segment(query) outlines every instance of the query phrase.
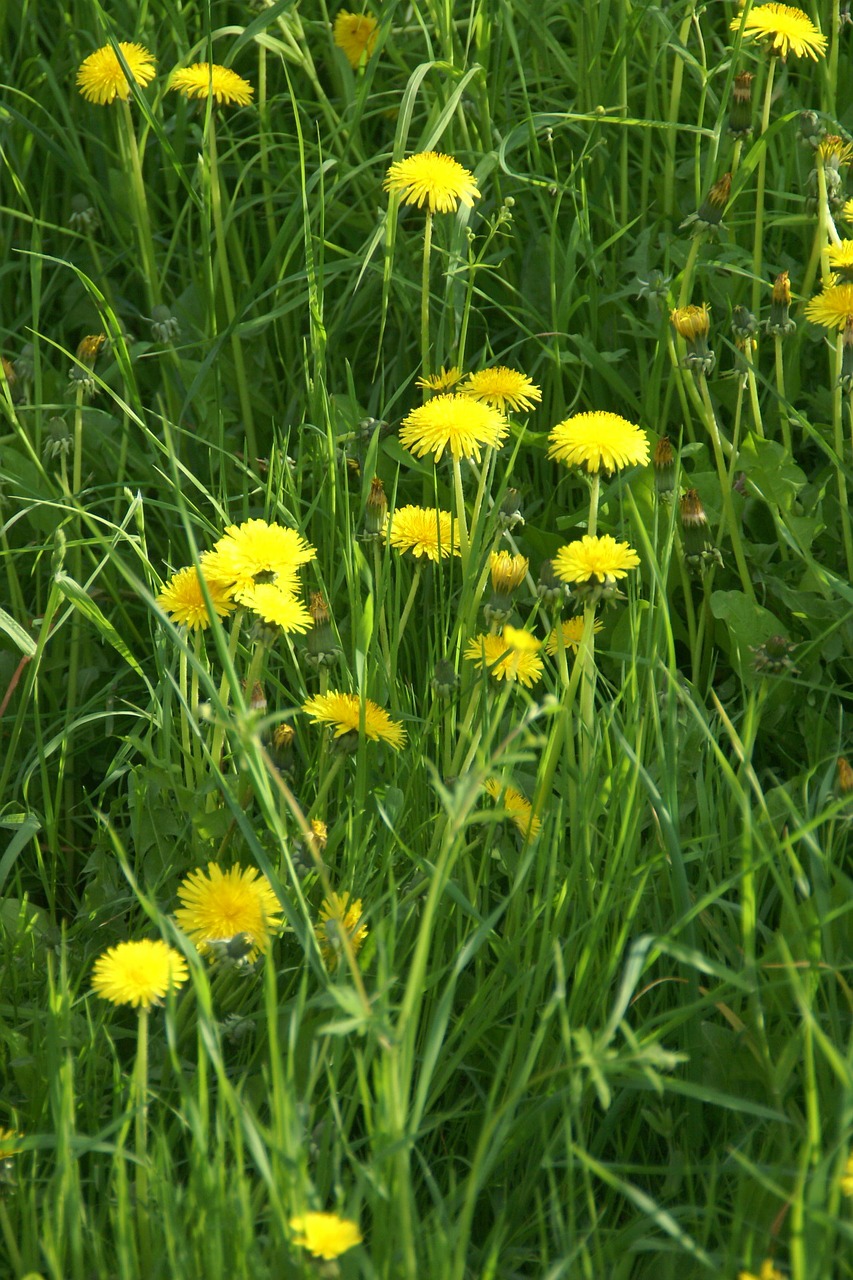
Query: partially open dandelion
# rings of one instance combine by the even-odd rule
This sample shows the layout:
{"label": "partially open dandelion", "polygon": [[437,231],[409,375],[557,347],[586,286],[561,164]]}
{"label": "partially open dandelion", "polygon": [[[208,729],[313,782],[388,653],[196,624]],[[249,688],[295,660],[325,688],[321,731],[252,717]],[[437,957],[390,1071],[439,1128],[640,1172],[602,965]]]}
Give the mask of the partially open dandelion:
{"label": "partially open dandelion", "polygon": [[[76,82],[82,96],[89,102],[100,105],[107,105],[117,100],[128,101],[131,95],[131,84],[113,46],[107,45],[90,54],[81,64],[78,70]],[[141,87],[147,86],[155,75],[155,60],[148,50],[138,43],[118,42],[118,46],[126,64],[132,81]]]}
{"label": "partially open dandelion", "polygon": [[489,404],[503,412],[510,411],[527,411],[533,409],[542,397],[541,389],[526,375],[505,366],[498,366],[471,374],[459,388],[460,393]]}
{"label": "partially open dandelion", "polygon": [[281,905],[269,881],[255,868],[232,867],[224,873],[216,862],[209,862],[206,872],[199,868],[184,878],[177,892],[182,905],[174,913],[179,926],[191,939],[201,954],[216,958],[215,943],[228,942],[240,935],[245,935],[245,957],[250,963],[268,950],[271,938],[280,928],[282,915]]}
{"label": "partially open dandelion", "polygon": [[492,626],[506,621],[511,614],[513,605],[512,598],[514,593],[525,579],[529,568],[527,557],[503,551],[490,553],[489,565],[492,593],[484,609],[485,620]]}
{"label": "partially open dandelion", "polygon": [[202,557],[202,568],[207,581],[214,581],[231,588],[234,597],[239,601],[260,582],[273,582],[281,589],[292,592],[296,586],[299,567],[315,558],[315,549],[303,539],[296,530],[260,519],[251,519],[238,526],[229,526],[223,536],[215,543],[213,551]]}
{"label": "partially open dandelion", "polygon": [[[194,565],[178,570],[156,596],[156,603],[176,624],[185,626],[190,630],[205,629],[210,625],[211,617],[202,589],[199,572]],[[206,582],[211,605],[216,616],[222,618],[233,612],[236,607],[229,588],[217,582]]]}
{"label": "partially open dandelion", "polygon": [[326,968],[331,968],[343,955],[342,933],[346,935],[354,955],[358,953],[368,934],[368,928],[362,921],[362,899],[353,899],[349,893],[340,894],[333,892],[323,900],[319,914],[321,920],[314,927],[315,933]]}
{"label": "partially open dandelion", "polygon": [[501,635],[481,634],[471,639],[466,646],[464,656],[482,670],[486,671],[496,680],[516,681],[526,687],[530,687],[541,678],[543,667],[538,651],[541,643],[536,637],[522,630],[507,626]]}
{"label": "partially open dandelion", "polygon": [[604,411],[594,411],[576,414],[555,426],[549,434],[548,456],[571,465],[583,467],[590,473],[599,471],[612,472],[620,468],[635,465],[646,466],[649,460],[648,438],[641,429],[615,413]]}
{"label": "partially open dandelion", "polygon": [[92,979],[92,988],[101,997],[117,1005],[126,1004],[145,1010],[162,1001],[169,989],[177,989],[188,979],[188,967],[182,955],[161,940],[142,940],[121,943],[105,952],[95,962]]}
{"label": "partially open dandelion", "polygon": [[481,447],[496,447],[502,443],[508,432],[508,425],[502,415],[494,408],[465,395],[452,393],[436,396],[410,412],[404,420],[399,435],[401,443],[417,457],[433,454],[436,461],[440,460],[445,450],[449,450],[454,460],[465,458],[481,461]]}
{"label": "partially open dandelion", "polygon": [[785,1280],[783,1273],[778,1270],[773,1264],[772,1259],[765,1259],[761,1265],[758,1275],[745,1271],[738,1272],[738,1280]]}
{"label": "partially open dandelion", "polygon": [[456,366],[447,367],[443,366],[438,372],[417,379],[415,385],[425,390],[430,390],[434,392],[441,392],[449,390],[459,382],[462,376],[461,370]]}
{"label": "partially open dandelion", "polygon": [[853,1198],[853,1154],[852,1152],[845,1163],[844,1172],[840,1180],[840,1189],[842,1194],[848,1198]]}
{"label": "partially open dandelion", "polygon": [[293,1243],[307,1250],[312,1256],[326,1260],[333,1260],[360,1243],[363,1238],[357,1224],[332,1213],[308,1212],[292,1217],[288,1223],[293,1234]]}
{"label": "partially open dandelion", "polygon": [[335,46],[341,49],[349,64],[354,70],[358,68],[364,58],[365,62],[373,55],[378,35],[378,22],[371,14],[355,14],[342,9],[336,16],[333,29],[333,38]]}
{"label": "partially open dandelion", "polygon": [[[576,653],[582,639],[584,630],[584,619],[581,614],[560,622],[561,626],[563,645],[566,650],[571,650]],[[559,650],[559,640],[558,633],[555,627],[549,634],[545,641],[545,653],[555,657]],[[594,633],[602,630],[603,622],[596,617],[594,624]]]}
{"label": "partially open dandelion", "polygon": [[396,509],[390,519],[386,535],[389,545],[402,552],[409,551],[417,558],[425,556],[436,562],[443,558],[460,554],[458,528],[453,528],[451,514],[443,510],[408,505]]}
{"label": "partially open dandelion", "polygon": [[170,78],[169,88],[179,92],[189,99],[206,99],[212,96],[218,104],[247,106],[251,101],[254,93],[253,86],[230,68],[221,65],[209,63],[198,63],[186,68],[175,69]]}
{"label": "partially open dandelion", "polygon": [[608,602],[621,598],[616,585],[618,580],[626,577],[628,572],[639,565],[639,557],[627,542],[618,542],[609,535],[585,535],[582,539],[560,548],[553,559],[554,570],[557,576],[565,582],[573,584],[575,597],[591,606],[603,598]]}
{"label": "partially open dandelion", "polygon": [[452,157],[431,151],[416,154],[391,164],[383,184],[385,190],[400,196],[403,203],[427,208],[428,212],[455,212],[460,202],[470,209],[480,194],[474,175]]}
{"label": "partially open dandelion", "polygon": [[715,353],[709,348],[710,316],[708,304],[703,303],[697,306],[693,304],[673,309],[670,314],[670,320],[677,333],[685,340],[687,351],[683,361],[684,365],[697,375],[703,374],[707,376],[713,372],[716,360]]}
{"label": "partially open dandelion", "polygon": [[752,6],[745,20],[741,17],[734,18],[729,25],[734,32],[743,29],[744,36],[767,43],[770,51],[785,59],[791,51],[797,57],[810,57],[815,61],[826,53],[827,41],[805,12],[796,7],[781,3],[769,2]]}
{"label": "partially open dandelion", "polygon": [[487,778],[484,784],[484,789],[495,802],[504,809],[524,840],[535,840],[541,829],[541,821],[534,813],[531,804],[516,787],[504,784],[493,778]]}
{"label": "partially open dandelion", "polygon": [[811,299],[805,308],[805,317],[811,321],[828,329],[844,329],[849,318],[853,316],[853,282],[846,281],[838,284],[829,285],[816,297]]}
{"label": "partially open dandelion", "polygon": [[358,695],[340,692],[332,692],[310,698],[303,705],[303,710],[316,722],[327,724],[334,729],[334,738],[340,738],[350,733],[358,734],[362,729],[366,737],[374,741],[385,741],[395,750],[400,750],[406,742],[406,730],[401,723],[392,719],[385,710],[369,699],[364,699],[363,705]]}

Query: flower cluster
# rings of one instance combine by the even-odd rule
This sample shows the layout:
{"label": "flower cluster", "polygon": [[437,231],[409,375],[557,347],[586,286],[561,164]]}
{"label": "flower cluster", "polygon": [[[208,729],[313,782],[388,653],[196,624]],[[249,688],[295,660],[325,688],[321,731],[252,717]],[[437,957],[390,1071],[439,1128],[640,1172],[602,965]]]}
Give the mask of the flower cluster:
{"label": "flower cluster", "polygon": [[[106,45],[89,55],[80,65],[77,75],[77,85],[83,97],[92,104],[107,105],[117,100],[126,102],[130,98],[133,84],[142,89],[154,79],[156,62],[148,50],[138,43],[119,42],[115,45]],[[169,88],[180,92],[188,98],[205,99],[212,97],[219,104],[244,106],[250,104],[254,91],[250,84],[230,68],[210,63],[196,63],[189,67],[176,69],[170,77]]]}

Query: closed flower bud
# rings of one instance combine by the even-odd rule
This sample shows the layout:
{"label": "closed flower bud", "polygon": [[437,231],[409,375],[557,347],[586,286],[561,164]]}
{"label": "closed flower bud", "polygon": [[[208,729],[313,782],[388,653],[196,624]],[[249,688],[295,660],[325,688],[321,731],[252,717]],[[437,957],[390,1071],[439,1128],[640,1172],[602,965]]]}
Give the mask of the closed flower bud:
{"label": "closed flower bud", "polygon": [[809,110],[800,113],[797,136],[802,144],[816,150],[821,140],[826,133],[826,129],[817,112]]}
{"label": "closed flower bud", "polygon": [[309,610],[313,621],[313,625],[307,636],[305,657],[310,664],[318,667],[334,665],[340,653],[340,648],[333,634],[329,611],[322,594],[313,592],[310,599]]}
{"label": "closed flower bud", "polygon": [[373,477],[365,506],[364,531],[364,538],[368,540],[377,540],[382,536],[387,520],[388,504],[382,480],[378,477]]}
{"label": "closed flower bud", "polygon": [[713,184],[698,211],[692,214],[681,223],[681,228],[691,227],[694,234],[718,230],[722,225],[722,216],[730,197],[732,181],[732,173],[727,173]]}
{"label": "closed flower bud", "polygon": [[459,677],[452,663],[444,658],[437,661],[431,682],[431,686],[436,696],[444,700],[448,699],[454,694],[460,683]]}
{"label": "closed flower bud", "polygon": [[675,456],[669,436],[661,436],[654,450],[653,461],[656,495],[663,501],[670,501],[675,487]]}
{"label": "closed flower bud", "polygon": [[791,292],[788,272],[784,271],[777,276],[774,282],[771,300],[771,314],[766,326],[768,334],[781,337],[789,335],[795,331],[796,326],[789,316],[789,310],[791,302]]}
{"label": "closed flower bud", "polygon": [[171,342],[180,335],[180,326],[178,321],[167,306],[158,305],[153,308],[151,319],[151,334],[154,341],[162,344],[166,344]]}
{"label": "closed flower bud", "polygon": [[680,515],[684,538],[684,548],[685,562],[690,570],[700,575],[714,565],[723,565],[722,557],[719,551],[713,544],[707,519],[698,491],[690,488],[681,498]]}
{"label": "closed flower bud", "polygon": [[785,637],[780,635],[776,635],[771,637],[761,645],[755,647],[749,646],[754,655],[753,667],[756,672],[761,674],[780,675],[785,674],[794,675],[799,674],[790,656],[796,646]]}
{"label": "closed flower bud", "polygon": [[546,559],[541,562],[536,590],[539,597],[545,605],[555,610],[561,609],[570,596],[570,589],[567,583],[557,577],[552,560]]}
{"label": "closed flower bud", "polygon": [[82,339],[77,348],[76,354],[78,359],[89,368],[93,368],[98,355],[106,340],[106,335],[102,333],[95,335],[88,335]]}
{"label": "closed flower bud", "polygon": [[839,757],[837,761],[838,783],[838,791],[843,796],[847,796],[853,793],[853,768],[845,757]]}
{"label": "closed flower bud", "polygon": [[736,139],[747,138],[752,131],[752,83],[754,79],[753,73],[746,71],[735,76],[733,84],[732,104],[729,115],[727,130],[730,136]]}
{"label": "closed flower bud", "polygon": [[506,492],[498,510],[498,522],[503,530],[510,531],[518,525],[523,526],[525,522],[522,514],[519,490],[511,487]]}
{"label": "closed flower bud", "polygon": [[277,725],[273,732],[272,741],[273,756],[277,765],[282,772],[288,773],[292,771],[294,759],[295,729],[287,722]]}
{"label": "closed flower bud", "polygon": [[87,196],[83,194],[76,194],[71,201],[71,212],[68,218],[69,226],[74,230],[88,236],[93,234],[99,224],[99,218],[96,210]]}
{"label": "closed flower bud", "polygon": [[513,555],[506,551],[492,553],[490,560],[490,569],[492,588],[492,594],[484,610],[484,615],[488,623],[501,623],[508,619],[512,611],[512,595],[524,579],[529,567],[528,559],[520,555]]}
{"label": "closed flower bud", "polygon": [[691,305],[673,309],[670,314],[671,322],[677,333],[685,340],[687,351],[683,360],[684,366],[692,371],[697,376],[703,375],[708,376],[714,369],[716,358],[708,343],[710,320],[708,304],[704,302],[701,306]]}

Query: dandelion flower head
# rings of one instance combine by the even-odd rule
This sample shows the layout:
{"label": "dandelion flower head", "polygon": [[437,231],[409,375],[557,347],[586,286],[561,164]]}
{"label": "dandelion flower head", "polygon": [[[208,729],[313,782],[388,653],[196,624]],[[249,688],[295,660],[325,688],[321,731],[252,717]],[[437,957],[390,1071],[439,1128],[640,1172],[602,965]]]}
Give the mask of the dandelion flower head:
{"label": "dandelion flower head", "polygon": [[385,191],[399,195],[404,203],[422,207],[426,205],[430,213],[456,211],[460,202],[470,209],[480,194],[474,175],[452,157],[430,151],[416,154],[391,164],[383,184]]}
{"label": "dandelion flower head", "polygon": [[739,1272],[738,1276],[738,1280],[786,1280],[783,1275],[773,1264],[772,1259],[765,1259],[762,1263],[760,1270],[757,1276],[750,1272],[744,1271]]}
{"label": "dandelion flower head", "polygon": [[401,552],[410,551],[416,557],[426,556],[436,562],[451,555],[460,555],[458,527],[453,525],[451,514],[443,510],[408,505],[395,510],[389,521],[386,537],[390,545]]}
{"label": "dandelion flower head", "polygon": [[610,535],[586,535],[582,538],[559,549],[552,561],[556,575],[565,582],[586,582],[593,579],[608,585],[627,576],[628,571],[639,566],[639,557],[627,542],[618,542]]}
{"label": "dandelion flower head", "polygon": [[621,468],[634,465],[647,466],[649,459],[648,439],[642,430],[617,414],[605,411],[595,411],[576,414],[555,426],[549,434],[549,457],[568,464],[583,467],[591,474],[603,470],[609,473]]}
{"label": "dandelion flower head", "polygon": [[[539,643],[531,634],[506,626],[502,635],[480,634],[469,641],[463,655],[497,680],[517,681],[525,687],[530,687],[541,678],[543,667],[538,651]],[[532,648],[526,641],[525,637],[534,644]]]}
{"label": "dandelion flower head", "polygon": [[[332,692],[310,698],[303,705],[303,709],[316,723],[325,723],[333,727],[335,739],[350,733],[359,733],[362,727],[362,704],[359,695],[341,692]],[[385,741],[395,750],[401,749],[406,741],[406,730],[401,723],[392,719],[385,710],[369,699],[365,699],[363,706],[363,730],[366,737],[374,741]]]}
{"label": "dandelion flower head", "polygon": [[352,899],[349,893],[338,894],[333,892],[324,899],[320,911],[320,922],[315,925],[315,933],[326,968],[331,967],[342,954],[341,932],[345,932],[354,954],[358,953],[368,934],[368,928],[362,921],[362,899]]}
{"label": "dandelion flower head", "polygon": [[23,1137],[23,1135],[13,1130],[4,1128],[0,1128],[0,1165],[10,1161],[12,1157],[18,1154],[19,1148],[19,1144]]}
{"label": "dandelion flower head", "polygon": [[450,393],[436,396],[411,411],[404,420],[399,435],[401,443],[417,457],[433,454],[436,461],[440,460],[447,448],[455,460],[465,458],[480,461],[482,447],[496,447],[504,441],[508,432],[508,424],[497,410],[488,405],[461,394]]}
{"label": "dandelion flower head", "polygon": [[[113,47],[106,45],[89,55],[81,64],[78,70],[76,82],[82,96],[89,102],[100,105],[110,104],[117,99],[127,101],[131,95],[130,83]],[[134,82],[141,87],[147,86],[155,75],[155,59],[141,44],[118,41],[118,46]]]}
{"label": "dandelion flower head", "polygon": [[217,64],[205,63],[198,63],[186,68],[179,68],[172,73],[169,84],[169,89],[178,91],[189,99],[206,99],[212,96],[218,104],[247,106],[251,101],[255,90],[251,84],[231,69]]}
{"label": "dandelion flower head", "polygon": [[827,249],[827,261],[830,268],[833,272],[837,272],[841,280],[846,282],[850,280],[853,273],[853,240],[843,238],[838,245],[830,244]]}
{"label": "dandelion flower head", "polygon": [[807,319],[826,328],[840,330],[846,327],[849,318],[853,316],[853,282],[845,282],[829,285],[816,297],[809,301],[805,308],[805,315]]}
{"label": "dandelion flower head", "polygon": [[[561,622],[562,635],[564,648],[576,653],[583,637],[584,625],[584,615],[578,615]],[[545,641],[545,652],[554,657],[558,653],[559,643],[558,634],[555,627]],[[596,617],[593,628],[594,632],[602,631],[603,625],[602,620]]]}
{"label": "dandelion flower head", "polygon": [[730,22],[730,29],[737,31],[743,27],[744,36],[769,41],[770,50],[785,59],[790,51],[797,57],[807,56],[815,60],[824,55],[827,47],[827,38],[822,34],[803,10],[783,3],[772,2],[753,5],[745,21],[740,16]]}
{"label": "dandelion flower head", "polygon": [[843,1195],[849,1198],[853,1198],[853,1153],[851,1153],[846,1162],[840,1182],[840,1188]]}
{"label": "dandelion flower head", "polygon": [[487,778],[484,784],[484,788],[491,798],[507,811],[508,815],[523,838],[532,840],[537,837],[541,829],[541,821],[533,812],[532,805],[516,787],[504,784],[493,778]]}
{"label": "dandelion flower head", "polygon": [[526,411],[532,409],[542,398],[541,389],[526,375],[505,366],[498,366],[471,374],[459,389],[461,393],[491,405],[502,411]]}
{"label": "dandelion flower head", "polygon": [[[194,565],[178,570],[169,580],[156,597],[156,603],[177,625],[185,625],[189,630],[206,629],[210,624],[211,618],[203,593],[199,572]],[[216,615],[221,618],[231,613],[236,607],[229,588],[217,582],[205,580],[212,607]]]}
{"label": "dandelion flower head", "polygon": [[425,390],[430,390],[434,392],[440,392],[449,390],[459,382],[462,376],[461,369],[457,366],[446,367],[442,366],[440,370],[433,374],[418,378],[415,385]]}
{"label": "dandelion flower head", "polygon": [[102,954],[95,962],[92,979],[92,988],[100,996],[117,1005],[127,1004],[144,1009],[162,1001],[170,987],[174,989],[182,985],[188,977],[188,968],[182,955],[161,940],[142,940],[121,943]]}
{"label": "dandelion flower head", "polygon": [[274,583],[257,583],[243,593],[241,603],[264,621],[286,633],[305,633],[312,625],[312,615],[294,594]]}
{"label": "dandelion flower head", "polygon": [[213,551],[202,558],[202,567],[206,578],[231,587],[234,597],[241,602],[244,595],[251,592],[257,582],[275,582],[281,589],[292,592],[296,586],[299,567],[315,558],[315,549],[303,539],[297,530],[260,519],[251,519],[239,526],[230,526],[214,546]]}
{"label": "dandelion flower head", "polygon": [[504,550],[490,553],[489,564],[491,584],[495,592],[505,596],[511,595],[523,582],[529,568],[529,560],[520,554],[514,554]]}
{"label": "dandelion flower head", "polygon": [[178,897],[182,904],[174,914],[179,926],[191,939],[201,954],[213,956],[214,950],[209,943],[230,939],[244,933],[253,945],[246,958],[251,962],[268,950],[271,936],[279,930],[282,916],[281,905],[268,879],[255,868],[233,867],[224,873],[217,863],[209,862],[206,871],[198,869],[187,876],[178,888]]}
{"label": "dandelion flower head", "polygon": [[333,1260],[361,1242],[363,1238],[357,1224],[332,1213],[310,1212],[291,1217],[289,1224],[291,1230],[294,1234],[293,1239],[294,1244],[306,1249],[312,1256],[326,1260]]}
{"label": "dandelion flower head", "polygon": [[349,64],[355,71],[359,66],[363,57],[367,60],[372,56],[377,42],[378,28],[377,20],[371,14],[355,14],[342,9],[336,16],[333,29],[333,38],[335,46],[341,49]]}

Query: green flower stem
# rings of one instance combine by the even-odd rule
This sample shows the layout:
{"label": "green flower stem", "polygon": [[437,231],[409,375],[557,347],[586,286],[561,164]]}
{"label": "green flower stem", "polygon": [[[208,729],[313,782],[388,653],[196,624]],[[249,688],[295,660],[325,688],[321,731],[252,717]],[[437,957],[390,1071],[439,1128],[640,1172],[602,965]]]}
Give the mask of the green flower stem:
{"label": "green flower stem", "polygon": [[833,377],[833,445],[838,459],[836,470],[843,541],[848,577],[853,581],[853,536],[845,473],[845,446],[842,409],[843,397],[841,378],[843,347],[843,336],[839,332],[836,341]]}
{"label": "green flower stem", "polygon": [[682,278],[679,293],[678,307],[683,308],[688,304],[692,288],[693,278],[701,241],[703,237],[701,234],[696,234],[692,237],[691,244],[682,274]]}
{"label": "green flower stem", "polygon": [[395,651],[399,649],[416,597],[423,569],[424,557],[420,555],[417,559],[411,584],[399,623],[395,640]]}
{"label": "green flower stem", "polygon": [[241,340],[236,327],[236,313],[228,259],[227,239],[223,222],[221,189],[219,177],[214,108],[211,107],[207,137],[207,144],[210,184],[210,201],[219,268],[219,274],[228,322],[231,330],[231,344],[248,455],[247,462],[251,467],[258,455],[256,435]]}
{"label": "green flower stem", "polygon": [[142,167],[129,101],[120,101],[120,115],[125,155],[130,178],[130,191],[134,207],[135,226],[143,270],[146,300],[150,315],[161,300],[159,278],[147,204]]}
{"label": "green flower stem", "polygon": [[[764,211],[767,159],[767,146],[762,144],[757,167],[756,190],[756,203],[752,267],[753,277],[751,311],[757,315],[759,311],[763,279],[762,269],[763,255]],[[763,105],[760,132],[760,136],[765,135],[769,126],[770,113],[776,63],[776,55],[770,55]]]}
{"label": "green flower stem", "polygon": [[[421,354],[422,378],[427,379],[431,373],[430,328],[430,266],[433,218],[431,210],[427,208],[425,218],[422,270],[421,295]],[[428,390],[424,387],[424,399],[428,394]]]}
{"label": "green flower stem", "polygon": [[588,603],[584,609],[584,628],[574,667],[580,668],[581,681],[580,688],[580,719],[579,726],[581,774],[585,777],[589,771],[595,737],[594,705],[597,673],[595,658],[595,606]]}
{"label": "green flower stem", "polygon": [[321,783],[314,801],[306,817],[309,821],[312,817],[316,817],[323,812],[323,806],[326,798],[333,784],[338,777],[344,762],[345,756],[339,752],[332,760],[328,768],[324,771]]}
{"label": "green flower stem", "polygon": [[[664,176],[663,212],[665,217],[674,217],[674,194],[676,144],[679,134],[680,102],[683,83],[684,61],[679,51],[674,54],[674,62],[669,101],[666,120],[669,126],[665,133],[666,143],[666,160]],[[678,33],[678,44],[685,47],[695,16],[695,4],[689,4]]]}
{"label": "green flower stem", "polygon": [[187,709],[189,704],[188,691],[188,658],[185,646],[181,646],[179,656],[180,722],[180,729],[185,781],[188,790],[192,792],[195,788],[194,767],[194,754],[192,750],[190,731]]}
{"label": "green flower stem", "polygon": [[588,534],[595,537],[597,533],[597,521],[600,493],[600,471],[597,470],[591,474],[590,497],[590,501],[588,523]]}
{"label": "green flower stem", "polygon": [[454,456],[452,460],[454,487],[455,509],[455,515],[459,536],[463,593],[467,579],[470,554],[470,546],[461,471],[461,462],[459,458]]}
{"label": "green flower stem", "polygon": [[784,449],[789,458],[793,458],[791,428],[787,408],[787,400],[785,386],[785,376],[782,343],[782,336],[776,332],[774,336],[775,375],[777,395],[779,402],[780,424]]}
{"label": "green flower stem", "polygon": [[138,1034],[136,1060],[131,1093],[135,1119],[136,1191],[136,1209],[141,1275],[151,1274],[151,1246],[148,1211],[147,1106],[148,1080],[148,1009],[140,1006],[138,1020]]}
{"label": "green flower stem", "polygon": [[[754,430],[757,436],[762,439],[764,438],[763,420],[759,400],[751,340],[749,340],[744,356],[747,369],[747,379]],[[736,459],[739,444],[739,431],[734,429],[732,435],[732,467]]]}
{"label": "green flower stem", "polygon": [[[211,749],[211,755],[215,768],[221,768],[221,758],[226,728],[225,722],[229,700],[230,688],[227,670],[224,670],[220,681],[219,696],[219,713],[214,731]],[[228,647],[229,665],[233,666],[245,611],[240,608],[234,616]],[[213,808],[216,803],[216,798],[212,793],[208,800],[208,807]]]}
{"label": "green flower stem", "polygon": [[[394,673],[394,659],[390,646],[386,610],[385,592],[382,588],[382,564],[378,540],[373,542],[373,584],[378,606],[378,622],[380,646],[386,673],[389,683],[389,690],[393,699],[396,695]],[[398,633],[398,644],[400,637],[402,633]]]}
{"label": "green flower stem", "polygon": [[263,204],[267,235],[271,245],[275,239],[276,231],[272,197],[273,187],[270,171],[269,150],[269,108],[267,98],[267,69],[266,48],[262,42],[258,41],[258,93],[257,102],[259,127],[258,132],[259,154],[263,195]]}
{"label": "green flower stem", "polygon": [[0,1229],[15,1276],[24,1276],[25,1270],[21,1254],[18,1248],[16,1237],[9,1218],[4,1199],[0,1195]]}
{"label": "green flower stem", "polygon": [[720,533],[720,540],[726,528],[728,530],[743,590],[751,601],[755,603],[755,593],[751,582],[733,507],[731,486],[726,468],[722,443],[706,380],[703,374],[699,380],[706,427],[711,438],[720,486],[723,511]]}

